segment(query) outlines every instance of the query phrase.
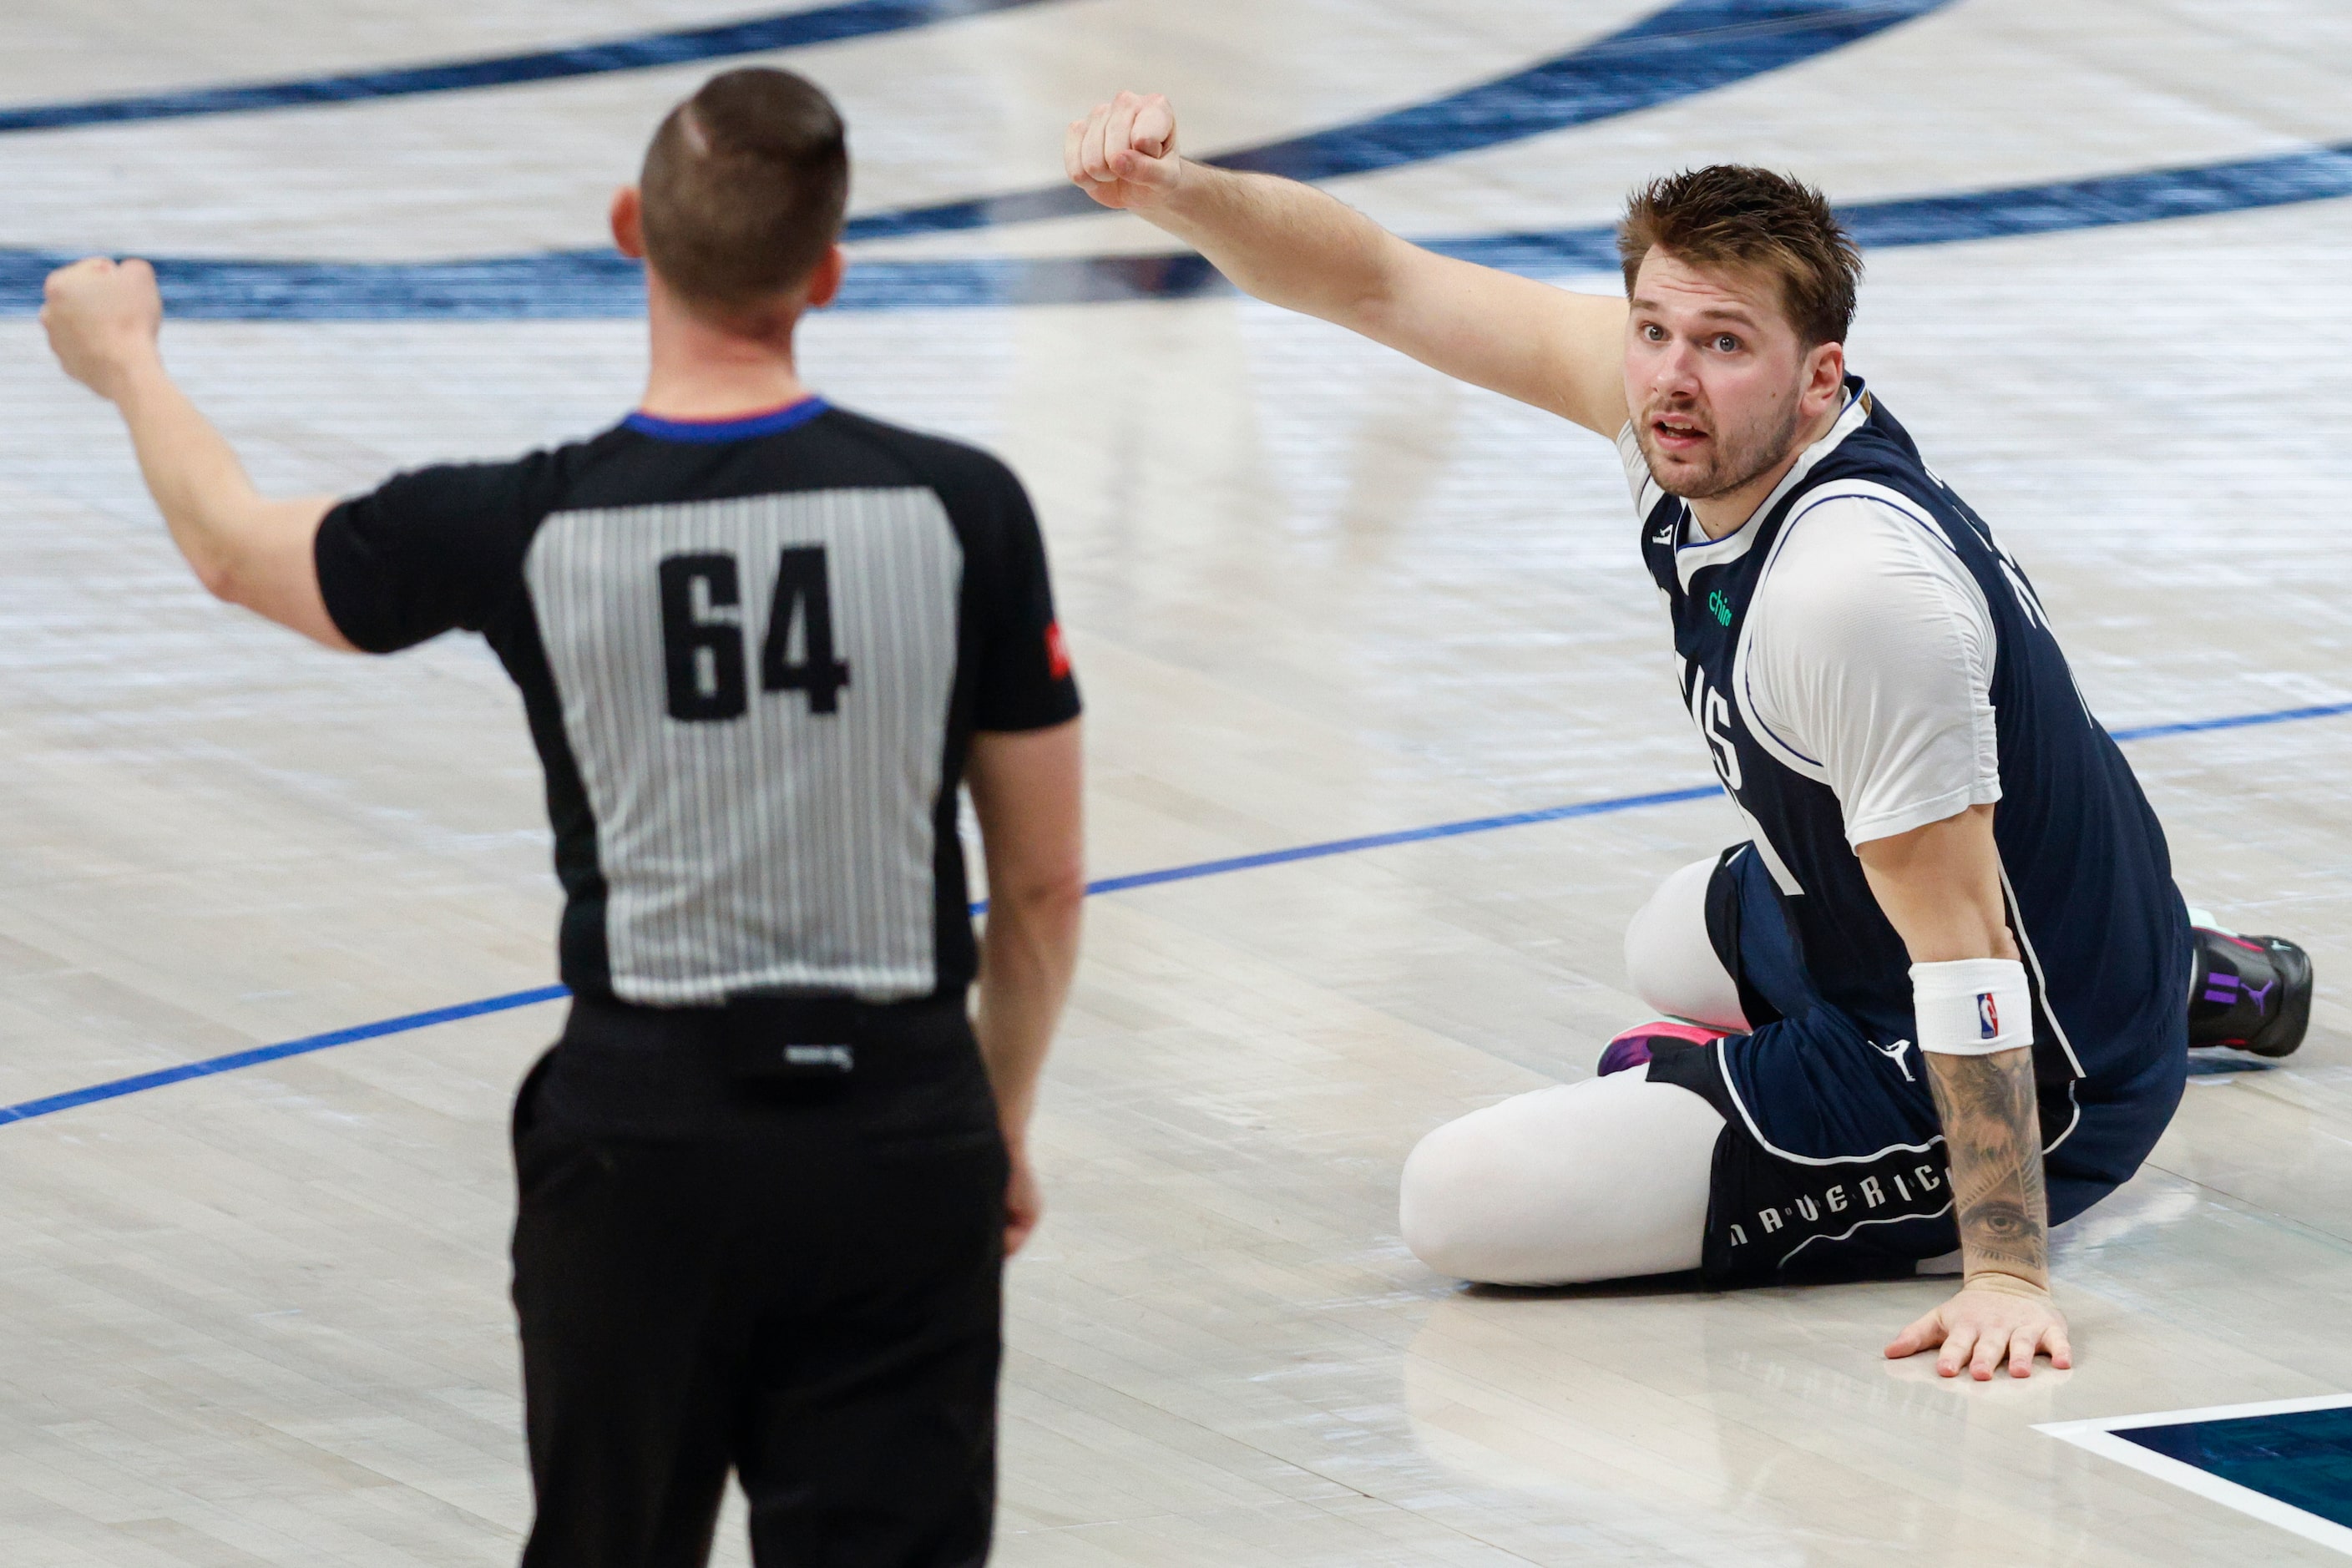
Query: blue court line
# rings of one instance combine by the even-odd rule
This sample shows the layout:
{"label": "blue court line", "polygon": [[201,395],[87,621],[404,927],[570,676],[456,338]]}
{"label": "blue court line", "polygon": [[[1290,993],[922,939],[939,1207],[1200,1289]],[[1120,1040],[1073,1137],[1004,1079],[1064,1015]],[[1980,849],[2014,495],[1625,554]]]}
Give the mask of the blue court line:
{"label": "blue court line", "polygon": [[2300,707],[2252,714],[2143,726],[2111,731],[2111,737],[2119,743],[2168,736],[2233,730],[2348,715],[2352,713],[2352,702]]}
{"label": "blue court line", "polygon": [[[583,252],[442,263],[387,264],[166,258],[156,263],[168,307],[180,319],[259,321],[514,319],[618,319],[642,314],[644,299],[640,267],[617,255]],[[2352,142],[2265,157],[1983,191],[1857,204],[1839,210],[1865,250],[2020,237],[2219,215],[2352,196]],[[862,262],[852,265],[838,309],[968,308],[1180,299],[1231,289],[1202,258],[1186,255]],[[1448,238],[1424,242],[1442,253],[1534,276],[1616,268],[1612,227],[1596,226],[1564,230]],[[70,258],[61,254],[0,251],[0,316],[37,313],[46,272]]]}
{"label": "blue court line", "polygon": [[[1302,846],[1097,879],[1087,887],[1089,897],[1369,850],[1553,822],[1604,816],[1709,798],[1720,791],[1712,784],[1469,819]],[[570,995],[566,987],[552,984],[265,1046],[110,1081],[0,1109],[1,1126],[184,1081],[353,1043],[558,1000]],[[2303,707],[2212,719],[2144,726],[2110,732],[2117,742],[2352,715],[2352,702]]]}
{"label": "blue court line", "polygon": [[[1675,101],[1832,52],[1949,5],[1950,0],[1680,0],[1614,34],[1459,92],[1311,133],[1204,158],[1206,163],[1312,182],[1391,169],[1488,148]],[[852,240],[969,229],[1099,211],[1085,193],[1065,181],[1034,189],[864,216],[847,226]]]}
{"label": "blue court line", "polygon": [[245,1050],[122,1079],[0,1109],[0,1126],[172,1084],[340,1046],[560,999],[570,994],[562,985],[538,988],[414,1014]]}
{"label": "blue court line", "polygon": [[[565,986],[555,985],[518,992],[236,1052],[0,1108],[0,1126],[172,1084],[361,1041],[562,999],[571,994]],[[1702,799],[1719,793],[1718,785],[1709,784],[1472,819],[1299,847],[1095,880],[1087,887],[1091,896],[1389,847],[1567,819],[1593,816]],[[975,915],[985,910],[985,901],[971,906]]]}
{"label": "blue court line", "polygon": [[1588,817],[1703,799],[1721,793],[1718,785],[1711,784],[1471,819],[1314,844],[1101,879],[1088,885],[1089,895],[1127,890],[1372,849],[1575,818]]}
{"label": "blue court line", "polygon": [[792,11],[697,28],[673,30],[530,53],[257,84],[194,89],[115,99],[0,109],[0,133],[55,130],[112,123],[221,115],[496,87],[657,68],[892,33],[1041,3],[1037,0],[849,0],[816,9]]}

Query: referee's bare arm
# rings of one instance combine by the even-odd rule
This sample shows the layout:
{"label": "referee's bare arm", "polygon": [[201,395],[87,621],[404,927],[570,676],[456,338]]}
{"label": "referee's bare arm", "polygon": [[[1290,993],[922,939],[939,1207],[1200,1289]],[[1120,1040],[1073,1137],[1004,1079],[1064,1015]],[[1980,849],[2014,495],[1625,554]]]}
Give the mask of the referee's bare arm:
{"label": "referee's bare arm", "polygon": [[982,943],[976,1031],[994,1090],[1013,1169],[1007,1194],[1006,1254],[1016,1251],[1038,1221],[1042,1202],[1025,1147],[1040,1073],[1076,968],[1084,894],[1081,720],[1033,731],[974,733],[966,773],[984,852],[990,905]]}
{"label": "referee's bare arm", "polygon": [[163,363],[158,342],[163,310],[152,269],[144,262],[89,258],[56,271],[47,279],[42,321],[57,357],[68,374],[115,405],[129,428],[145,481],[178,547],[207,590],[338,650],[352,649],[327,612],[319,586],[313,550],[320,523],[333,504],[329,496],[272,500],[257,491],[228,443],[173,384]]}
{"label": "referee's bare arm", "polygon": [[1346,205],[1305,184],[1267,175],[1234,173],[1184,159],[1178,150],[1175,113],[1165,97],[1125,92],[1069,126],[1065,142],[1068,177],[1103,205],[1130,211],[1198,249],[1235,285],[1256,298],[1340,324],[1454,376],[1540,407],[1613,439],[1627,420],[1622,355],[1628,308],[1622,298],[1576,294],[1517,276],[1434,254],[1401,239]]}

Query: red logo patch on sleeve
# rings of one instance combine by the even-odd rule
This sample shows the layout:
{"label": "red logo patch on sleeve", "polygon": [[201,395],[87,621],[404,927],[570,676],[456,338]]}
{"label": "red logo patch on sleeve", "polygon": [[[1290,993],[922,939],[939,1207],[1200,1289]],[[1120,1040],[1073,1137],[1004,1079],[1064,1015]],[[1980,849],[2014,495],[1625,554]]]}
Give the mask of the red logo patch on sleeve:
{"label": "red logo patch on sleeve", "polygon": [[1064,635],[1057,622],[1049,625],[1045,633],[1045,642],[1050,677],[1055,680],[1066,679],[1071,673],[1072,666]]}

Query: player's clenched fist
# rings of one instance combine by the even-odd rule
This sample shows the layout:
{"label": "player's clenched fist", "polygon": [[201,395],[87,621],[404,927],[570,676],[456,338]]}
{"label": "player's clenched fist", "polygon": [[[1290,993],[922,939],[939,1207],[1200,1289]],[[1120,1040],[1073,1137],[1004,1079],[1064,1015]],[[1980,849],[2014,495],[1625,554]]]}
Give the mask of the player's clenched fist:
{"label": "player's clenched fist", "polygon": [[68,374],[103,396],[115,399],[126,371],[153,356],[163,310],[154,274],[147,262],[91,258],[58,269],[45,280],[45,303],[40,318],[54,353]]}
{"label": "player's clenched fist", "polygon": [[1184,163],[1178,151],[1175,114],[1165,96],[1124,92],[1069,125],[1066,139],[1066,164],[1070,179],[1104,205],[1122,209],[1151,206],[1169,198],[1181,176]]}

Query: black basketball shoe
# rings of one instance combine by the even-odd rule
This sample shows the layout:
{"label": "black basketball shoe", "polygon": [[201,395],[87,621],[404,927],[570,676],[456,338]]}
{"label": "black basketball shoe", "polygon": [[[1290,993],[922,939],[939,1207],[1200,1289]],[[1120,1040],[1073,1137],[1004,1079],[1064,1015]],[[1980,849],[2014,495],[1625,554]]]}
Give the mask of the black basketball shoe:
{"label": "black basketball shoe", "polygon": [[2313,995],[2313,972],[2308,955],[2295,944],[2276,937],[2235,935],[2202,926],[2194,928],[2195,952],[2189,1014],[2189,1044],[2193,1047],[2229,1046],[2270,1058],[2284,1058],[2299,1048],[2308,1026]]}

